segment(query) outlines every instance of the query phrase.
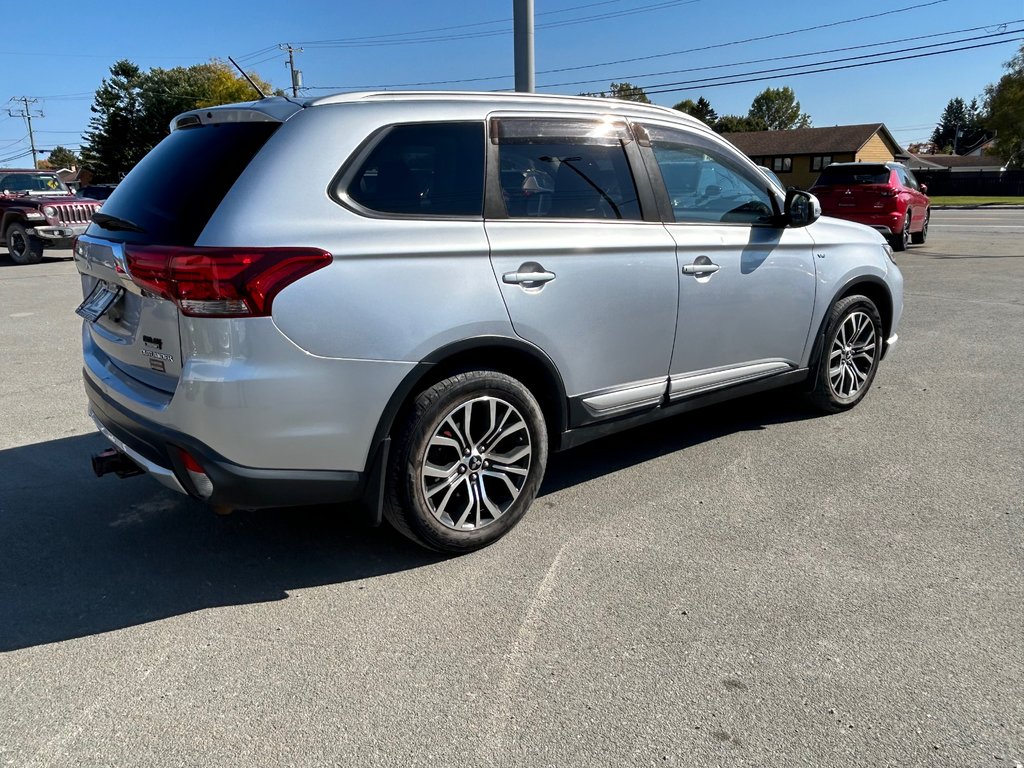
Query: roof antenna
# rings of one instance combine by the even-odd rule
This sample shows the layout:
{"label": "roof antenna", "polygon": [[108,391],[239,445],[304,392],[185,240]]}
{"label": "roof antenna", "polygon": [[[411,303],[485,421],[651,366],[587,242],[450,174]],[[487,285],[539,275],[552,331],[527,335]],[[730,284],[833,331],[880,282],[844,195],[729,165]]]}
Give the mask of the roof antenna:
{"label": "roof antenna", "polygon": [[228,56],[228,60],[237,68],[242,75],[259,95],[261,99],[268,97],[266,95],[258,86],[238,64],[232,57]]}

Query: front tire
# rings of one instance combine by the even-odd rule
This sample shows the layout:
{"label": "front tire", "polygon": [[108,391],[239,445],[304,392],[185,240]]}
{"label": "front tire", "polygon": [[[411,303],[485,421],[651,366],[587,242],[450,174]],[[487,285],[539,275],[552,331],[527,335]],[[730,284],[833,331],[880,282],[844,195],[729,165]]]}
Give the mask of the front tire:
{"label": "front tire", "polygon": [[11,224],[7,232],[6,244],[11,258],[16,264],[24,265],[38,263],[42,260],[43,244],[37,238],[28,234],[25,227],[19,224]]}
{"label": "front tire", "polygon": [[883,327],[877,307],[867,296],[853,295],[845,298],[836,303],[830,312],[823,343],[815,371],[814,385],[810,395],[812,402],[823,411],[833,413],[852,408],[866,395],[876,374],[881,355],[883,339]]}
{"label": "front tire", "polygon": [[448,377],[419,393],[402,425],[389,463],[384,515],[396,530],[427,548],[460,555],[494,543],[517,524],[535,498],[545,471],[548,448],[547,432],[543,413],[531,392],[517,380],[497,371],[472,371]]}

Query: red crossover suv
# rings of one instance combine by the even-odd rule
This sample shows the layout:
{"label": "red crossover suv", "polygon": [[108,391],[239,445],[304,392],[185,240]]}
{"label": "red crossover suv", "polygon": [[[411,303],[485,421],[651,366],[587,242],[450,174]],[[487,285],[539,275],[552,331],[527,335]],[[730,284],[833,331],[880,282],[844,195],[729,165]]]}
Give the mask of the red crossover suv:
{"label": "red crossover suv", "polygon": [[927,236],[930,212],[926,186],[919,184],[912,173],[899,163],[838,163],[826,167],[810,191],[818,197],[825,215],[860,223],[876,229],[888,238],[894,250],[901,251],[906,249],[909,243],[923,244]]}

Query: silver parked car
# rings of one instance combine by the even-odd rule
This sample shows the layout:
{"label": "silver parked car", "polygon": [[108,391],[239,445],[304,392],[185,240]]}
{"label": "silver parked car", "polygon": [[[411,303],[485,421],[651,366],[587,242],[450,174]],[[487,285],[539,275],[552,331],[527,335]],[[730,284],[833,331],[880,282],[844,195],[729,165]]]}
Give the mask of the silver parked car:
{"label": "silver parked car", "polygon": [[462,553],[491,543],[518,523],[538,492],[549,452],[668,415],[766,388],[798,384],[826,412],[850,408],[863,398],[896,334],[902,308],[902,277],[882,236],[866,228],[822,217],[814,196],[774,185],[747,158],[701,123],[671,109],[602,99],[490,93],[361,93],[296,102],[282,97],[189,112],[173,120],[171,133],[116,188],[74,250],[83,285],[85,382],[93,418],[115,447],[93,458],[97,474],[148,472],[169,487],[223,509],[364,500],[373,514],[429,548]]}

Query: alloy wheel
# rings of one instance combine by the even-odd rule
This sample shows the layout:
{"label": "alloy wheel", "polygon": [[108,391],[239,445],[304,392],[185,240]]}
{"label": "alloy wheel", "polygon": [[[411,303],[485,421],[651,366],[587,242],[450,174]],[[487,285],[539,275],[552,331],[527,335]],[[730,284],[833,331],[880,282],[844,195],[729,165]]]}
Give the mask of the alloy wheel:
{"label": "alloy wheel", "polygon": [[856,311],[849,314],[843,321],[833,340],[829,356],[829,367],[828,371],[830,387],[837,397],[847,399],[855,397],[869,379],[876,360],[876,336],[874,324],[869,316],[863,311]]}
{"label": "alloy wheel", "polygon": [[429,441],[420,466],[420,480],[423,494],[432,515],[445,527],[460,531],[478,530],[498,520],[518,499],[528,478],[533,454],[529,428],[520,411],[508,401],[495,396],[480,396],[458,405],[440,421]]}
{"label": "alloy wheel", "polygon": [[8,248],[12,256],[18,258],[24,257],[28,248],[28,244],[25,236],[19,231],[14,231],[10,233],[8,241]]}

